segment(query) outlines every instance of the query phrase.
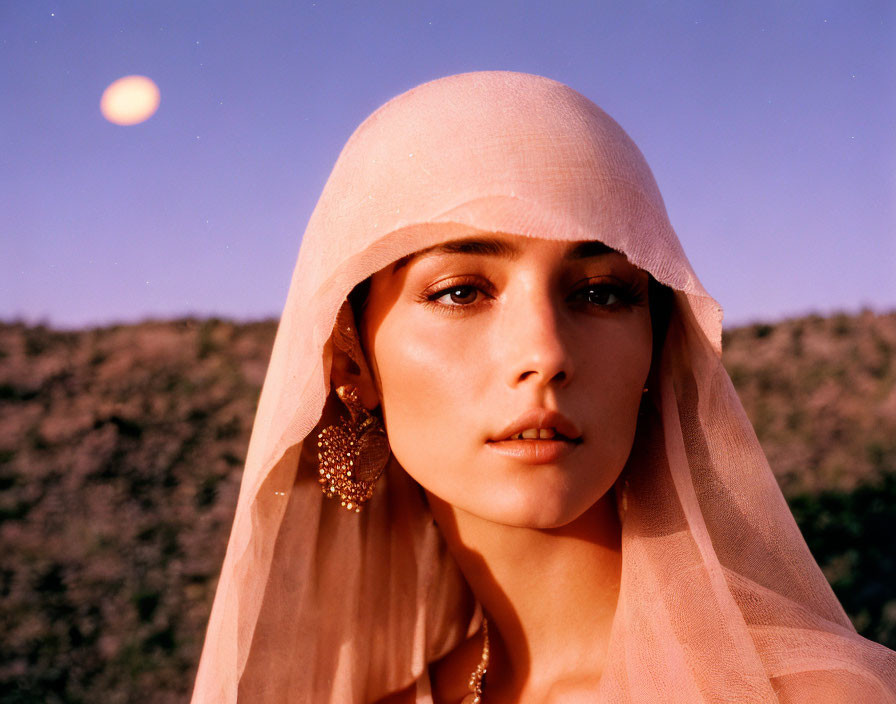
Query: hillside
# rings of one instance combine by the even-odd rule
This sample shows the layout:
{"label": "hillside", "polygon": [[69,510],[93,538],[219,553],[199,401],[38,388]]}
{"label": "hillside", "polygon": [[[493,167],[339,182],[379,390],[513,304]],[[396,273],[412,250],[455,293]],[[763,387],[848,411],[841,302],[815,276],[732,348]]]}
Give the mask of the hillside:
{"label": "hillside", "polygon": [[826,318],[814,316],[784,321],[775,325],[759,324],[727,331],[723,337],[723,360],[785,495],[835,489],[850,490],[879,476],[883,471],[896,469],[896,313],[877,315],[867,311],[855,316],[841,314]]}
{"label": "hillside", "polygon": [[[276,328],[276,321],[240,324],[219,320],[182,319],[68,332],[14,323],[0,324],[0,549],[5,557],[0,572],[2,640],[0,644],[0,702],[184,702],[188,697],[235,506],[248,439]],[[888,540],[896,513],[896,314],[863,314],[811,317],[726,331],[724,360],[806,538],[858,629],[867,636],[896,647],[896,561]]]}

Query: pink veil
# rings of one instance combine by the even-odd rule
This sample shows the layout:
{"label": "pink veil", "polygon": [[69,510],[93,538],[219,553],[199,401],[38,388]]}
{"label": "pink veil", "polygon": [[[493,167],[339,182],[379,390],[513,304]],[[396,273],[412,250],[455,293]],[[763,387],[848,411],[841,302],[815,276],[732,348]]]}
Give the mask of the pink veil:
{"label": "pink veil", "polygon": [[317,480],[316,431],[336,418],[329,378],[334,343],[353,323],[345,297],[357,283],[406,254],[436,243],[477,233],[502,232],[551,239],[602,240],[675,291],[674,309],[662,353],[661,384],[627,466],[628,498],[623,524],[621,590],[599,702],[896,702],[896,653],[857,635],[804,543],[720,359],[722,311],[699,283],[668,220],[660,193],[639,149],[612,119],[578,92],[547,78],[511,72],[480,72],[452,76],[418,86],[388,102],[361,124],[343,149],[305,231],[257,411],[233,526],[196,679],[193,702],[369,702],[416,682],[417,702],[431,702],[427,666],[478,627],[481,614],[413,482],[392,460],[363,514],[350,513],[322,495]]}

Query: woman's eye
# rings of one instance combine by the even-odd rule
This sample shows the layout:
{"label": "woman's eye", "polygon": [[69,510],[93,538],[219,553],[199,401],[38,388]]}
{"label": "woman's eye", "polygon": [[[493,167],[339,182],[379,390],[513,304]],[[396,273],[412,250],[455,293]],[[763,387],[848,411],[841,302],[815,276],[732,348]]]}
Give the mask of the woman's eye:
{"label": "woman's eye", "polygon": [[605,286],[590,286],[584,289],[586,299],[592,304],[600,306],[611,306],[621,301],[620,297],[614,287]]}
{"label": "woman's eye", "polygon": [[[474,302],[479,291],[475,286],[469,285],[461,285],[448,288],[434,294],[429,299],[433,301],[447,298],[455,304],[461,306],[470,304]],[[445,299],[441,302],[446,305]]]}
{"label": "woman's eye", "polygon": [[434,291],[421,293],[419,299],[422,303],[440,313],[461,315],[477,311],[481,306],[486,304],[486,300],[492,297],[491,292],[493,288],[489,282],[477,279],[469,283],[460,282],[448,285]]}
{"label": "woman's eye", "polygon": [[573,297],[599,308],[622,308],[642,304],[645,299],[643,293],[635,283],[621,282],[617,284],[593,284],[583,287]]}
{"label": "woman's eye", "polygon": [[[570,303],[614,310],[639,303],[643,300],[641,295],[634,287],[624,283],[618,284],[592,284],[585,286],[574,292],[568,300]],[[421,296],[421,300],[427,305],[436,307],[443,312],[460,313],[464,308],[471,309],[476,308],[482,303],[482,299],[493,295],[486,292],[482,285],[470,284],[455,284]]]}

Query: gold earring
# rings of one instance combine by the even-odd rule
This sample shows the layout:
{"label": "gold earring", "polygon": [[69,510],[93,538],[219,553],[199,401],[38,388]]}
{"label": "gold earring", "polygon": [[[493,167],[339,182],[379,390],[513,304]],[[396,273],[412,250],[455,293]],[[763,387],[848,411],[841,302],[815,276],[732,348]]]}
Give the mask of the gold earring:
{"label": "gold earring", "polygon": [[323,493],[329,498],[339,497],[342,506],[351,511],[360,512],[362,507],[372,496],[375,483],[381,475],[389,459],[390,449],[384,427],[379,419],[368,411],[361,403],[357,386],[344,384],[336,389],[336,393],[346,406],[350,415],[349,419],[343,418],[339,424],[326,427],[318,435],[319,480]]}

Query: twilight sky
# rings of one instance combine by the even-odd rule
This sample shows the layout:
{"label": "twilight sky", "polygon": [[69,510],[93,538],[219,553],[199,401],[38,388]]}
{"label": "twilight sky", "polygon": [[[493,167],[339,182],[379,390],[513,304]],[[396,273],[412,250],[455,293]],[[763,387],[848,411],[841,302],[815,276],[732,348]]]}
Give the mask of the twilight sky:
{"label": "twilight sky", "polygon": [[[65,328],[194,314],[246,319],[280,316],[305,225],[339,151],[355,127],[381,103],[423,81],[468,70],[505,69],[541,74],[566,83],[593,100],[617,120],[641,147],[657,179],[674,226],[702,283],[726,310],[726,325],[818,312],[896,309],[896,4],[890,0],[717,2],[607,1],[348,2],[149,0],[0,0],[0,319],[47,323]],[[158,113],[133,127],[110,124],[100,115],[99,99],[109,82],[131,73],[152,77],[162,93]]]}

